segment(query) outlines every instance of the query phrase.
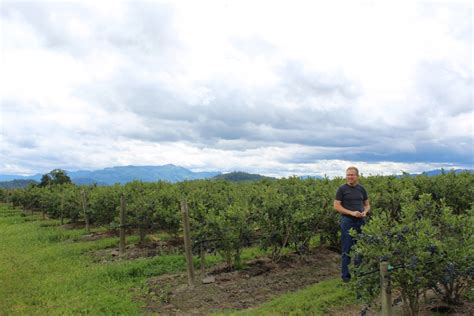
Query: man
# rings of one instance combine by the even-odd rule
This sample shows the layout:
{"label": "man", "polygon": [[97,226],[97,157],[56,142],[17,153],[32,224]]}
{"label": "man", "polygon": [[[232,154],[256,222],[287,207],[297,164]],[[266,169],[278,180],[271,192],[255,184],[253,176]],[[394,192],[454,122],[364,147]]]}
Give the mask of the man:
{"label": "man", "polygon": [[[336,193],[336,197],[334,203],[334,209],[341,214],[341,236],[342,248],[341,277],[344,282],[349,282],[351,276],[348,268],[351,259],[349,254],[354,241],[349,232],[351,228],[353,228],[360,233],[362,225],[365,223],[365,218],[370,210],[370,205],[367,192],[364,187],[358,183],[359,176],[359,172],[357,168],[353,166],[347,168],[346,173],[346,184],[339,187]],[[355,258],[354,263],[359,265],[360,261],[359,258]]]}

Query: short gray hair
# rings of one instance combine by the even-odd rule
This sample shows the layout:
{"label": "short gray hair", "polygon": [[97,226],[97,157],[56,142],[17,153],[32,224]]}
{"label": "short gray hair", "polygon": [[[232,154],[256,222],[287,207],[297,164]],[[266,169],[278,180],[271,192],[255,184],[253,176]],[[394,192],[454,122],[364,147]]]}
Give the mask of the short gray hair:
{"label": "short gray hair", "polygon": [[353,166],[350,166],[346,169],[346,174],[347,172],[347,171],[352,170],[354,170],[355,171],[357,176],[359,176],[359,171],[357,167]]}

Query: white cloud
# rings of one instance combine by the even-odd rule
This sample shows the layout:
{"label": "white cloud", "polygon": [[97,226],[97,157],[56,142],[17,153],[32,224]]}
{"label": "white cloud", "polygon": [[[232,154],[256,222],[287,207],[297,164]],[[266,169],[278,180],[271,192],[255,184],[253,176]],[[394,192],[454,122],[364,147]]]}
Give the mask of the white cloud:
{"label": "white cloud", "polygon": [[370,173],[424,170],[444,166],[473,166],[473,130],[472,5],[466,2],[365,2],[264,1],[92,2],[19,2],[5,1],[0,8],[1,37],[0,112],[1,131],[0,144],[0,172],[44,172],[56,167],[74,169],[129,164],[174,164],[201,170],[242,170],[277,175],[324,173],[335,176],[349,164],[357,164]]}

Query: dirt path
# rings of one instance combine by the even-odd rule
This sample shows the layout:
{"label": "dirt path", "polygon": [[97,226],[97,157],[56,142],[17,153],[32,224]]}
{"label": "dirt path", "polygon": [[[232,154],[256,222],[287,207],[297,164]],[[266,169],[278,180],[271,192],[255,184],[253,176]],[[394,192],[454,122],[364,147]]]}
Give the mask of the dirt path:
{"label": "dirt path", "polygon": [[[150,291],[149,295],[145,298],[148,312],[156,312],[166,315],[203,315],[213,312],[228,310],[240,310],[261,304],[281,294],[297,290],[326,279],[338,276],[340,256],[336,253],[324,248],[318,248],[306,256],[302,262],[297,255],[291,255],[276,264],[265,258],[254,260],[248,263],[248,267],[242,270],[233,272],[222,272],[222,268],[217,267],[208,274],[215,278],[215,282],[207,284],[198,283],[193,290],[186,287],[186,274],[168,275],[155,278],[149,281]],[[201,280],[201,276],[197,275],[196,280]]]}

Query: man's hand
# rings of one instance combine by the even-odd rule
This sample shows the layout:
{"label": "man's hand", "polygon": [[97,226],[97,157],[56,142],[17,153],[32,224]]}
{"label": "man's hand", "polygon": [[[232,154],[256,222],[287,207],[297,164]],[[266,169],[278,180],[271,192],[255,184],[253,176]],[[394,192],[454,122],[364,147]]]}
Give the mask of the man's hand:
{"label": "man's hand", "polygon": [[[360,211],[355,211],[349,210],[343,207],[340,200],[335,200],[334,203],[334,209],[339,213],[343,215],[350,216],[357,218],[361,218],[365,217],[364,213],[358,212]],[[367,214],[368,210],[367,208],[364,208],[365,214]]]}
{"label": "man's hand", "polygon": [[365,217],[369,214],[370,210],[370,203],[368,199],[364,201],[364,206],[362,214],[363,214],[363,217]]}

